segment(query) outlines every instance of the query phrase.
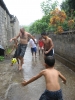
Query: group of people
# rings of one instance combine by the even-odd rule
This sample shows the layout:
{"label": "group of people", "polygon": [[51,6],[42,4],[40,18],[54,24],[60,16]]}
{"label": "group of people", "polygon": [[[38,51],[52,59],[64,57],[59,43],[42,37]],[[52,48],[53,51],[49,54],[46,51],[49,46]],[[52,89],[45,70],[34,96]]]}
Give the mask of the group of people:
{"label": "group of people", "polygon": [[53,56],[54,54],[54,48],[53,50],[54,46],[52,40],[52,39],[47,36],[46,33],[42,33],[41,36],[37,42],[37,40],[34,35],[34,38],[36,42],[36,45],[33,40],[34,39],[30,39],[29,42],[29,43],[31,47],[31,52],[33,57],[33,53],[35,53],[35,58],[36,56],[37,48],[38,46],[39,56],[41,51],[43,55],[44,53],[44,56],[50,56],[48,55]]}
{"label": "group of people", "polygon": [[29,41],[29,45],[31,48],[31,52],[33,57],[34,55],[36,59],[37,55],[36,57],[37,51],[39,51],[39,56],[41,51],[43,55],[44,53],[44,44],[41,37],[40,37],[38,41],[35,37],[36,36],[33,36],[35,40],[36,44],[34,43],[33,39],[30,39]]}
{"label": "group of people", "polygon": [[[63,100],[62,91],[60,87],[59,81],[59,77],[64,81],[62,81],[65,85],[66,83],[66,79],[59,71],[54,68],[55,63],[55,59],[53,55],[53,51],[54,45],[52,39],[49,37],[48,37],[46,33],[42,33],[41,36],[41,37],[38,42],[41,46],[39,46],[39,56],[40,54],[40,48],[42,48],[43,52],[42,50],[42,54],[44,51],[44,63],[45,63],[44,65],[46,69],[42,70],[40,73],[29,80],[28,81],[24,80],[21,84],[23,85],[21,86],[25,86],[30,83],[36,80],[42,76],[46,77],[45,78],[46,84],[46,89],[42,95],[41,96],[39,100]],[[31,46],[31,47],[32,56],[34,51],[36,51],[36,48],[37,42],[34,36],[33,36],[29,33],[24,30],[24,28],[22,28],[21,30],[20,28],[20,33],[15,37],[11,39],[10,40],[10,41],[14,40],[14,41],[18,39],[20,36],[20,40],[15,52],[16,55],[16,59],[17,58],[19,62],[18,67],[19,65],[19,70],[23,69],[22,68],[23,62],[24,64],[23,58],[27,47],[28,39],[29,37],[30,39],[31,44],[33,44],[33,43],[35,44]],[[35,52],[35,56],[36,56],[36,52]],[[42,42],[39,41],[43,40],[42,41]],[[43,43],[43,44],[40,43],[44,42]]]}

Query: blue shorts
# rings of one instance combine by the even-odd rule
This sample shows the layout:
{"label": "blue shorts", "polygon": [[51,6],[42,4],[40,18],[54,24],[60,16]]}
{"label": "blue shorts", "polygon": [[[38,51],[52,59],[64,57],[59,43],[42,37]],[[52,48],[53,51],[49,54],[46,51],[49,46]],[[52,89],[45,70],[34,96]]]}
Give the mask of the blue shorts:
{"label": "blue shorts", "polygon": [[53,91],[45,90],[45,91],[41,96],[39,100],[63,100],[62,91],[61,89],[57,91]]}
{"label": "blue shorts", "polygon": [[33,48],[31,48],[31,52],[37,52],[37,48],[35,47]]}
{"label": "blue shorts", "polygon": [[19,57],[17,56],[24,57],[25,52],[27,47],[27,44],[19,44],[16,52],[16,56]]}
{"label": "blue shorts", "polygon": [[[44,55],[47,56],[53,56],[53,50],[50,50],[50,52]],[[47,51],[47,50],[46,49],[46,51]]]}

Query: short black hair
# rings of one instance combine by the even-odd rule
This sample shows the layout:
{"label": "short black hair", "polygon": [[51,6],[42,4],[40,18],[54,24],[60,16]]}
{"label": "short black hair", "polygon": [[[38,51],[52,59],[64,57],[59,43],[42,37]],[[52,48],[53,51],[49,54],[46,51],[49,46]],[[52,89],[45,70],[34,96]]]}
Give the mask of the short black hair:
{"label": "short black hair", "polygon": [[48,66],[53,67],[55,63],[55,59],[54,56],[46,56],[45,58],[45,62]]}
{"label": "short black hair", "polygon": [[42,32],[44,33],[41,33],[41,35],[47,35],[46,32]]}

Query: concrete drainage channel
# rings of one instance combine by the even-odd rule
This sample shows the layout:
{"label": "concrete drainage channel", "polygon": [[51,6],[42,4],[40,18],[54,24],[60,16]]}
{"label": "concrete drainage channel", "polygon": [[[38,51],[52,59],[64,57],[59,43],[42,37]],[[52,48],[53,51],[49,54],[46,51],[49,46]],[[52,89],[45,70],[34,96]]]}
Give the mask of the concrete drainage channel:
{"label": "concrete drainage channel", "polygon": [[62,57],[55,53],[55,58],[66,66],[70,68],[71,70],[75,72],[75,63],[73,63],[66,59]]}

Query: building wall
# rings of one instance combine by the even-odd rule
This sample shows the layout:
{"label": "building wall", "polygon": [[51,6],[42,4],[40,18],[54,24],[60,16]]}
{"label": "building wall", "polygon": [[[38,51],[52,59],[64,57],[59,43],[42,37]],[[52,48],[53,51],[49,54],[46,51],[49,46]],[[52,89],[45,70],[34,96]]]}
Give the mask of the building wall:
{"label": "building wall", "polygon": [[7,33],[5,27],[5,13],[4,9],[2,9],[1,5],[0,8],[0,44],[4,46],[5,45],[7,45]]}
{"label": "building wall", "polygon": [[15,16],[16,20],[16,21],[12,23],[10,22],[11,20],[10,16],[8,15],[4,9],[0,6],[0,45],[2,45],[5,49],[6,46],[10,46],[11,44],[9,41],[10,39],[16,35],[19,31],[19,22],[17,18]]}

